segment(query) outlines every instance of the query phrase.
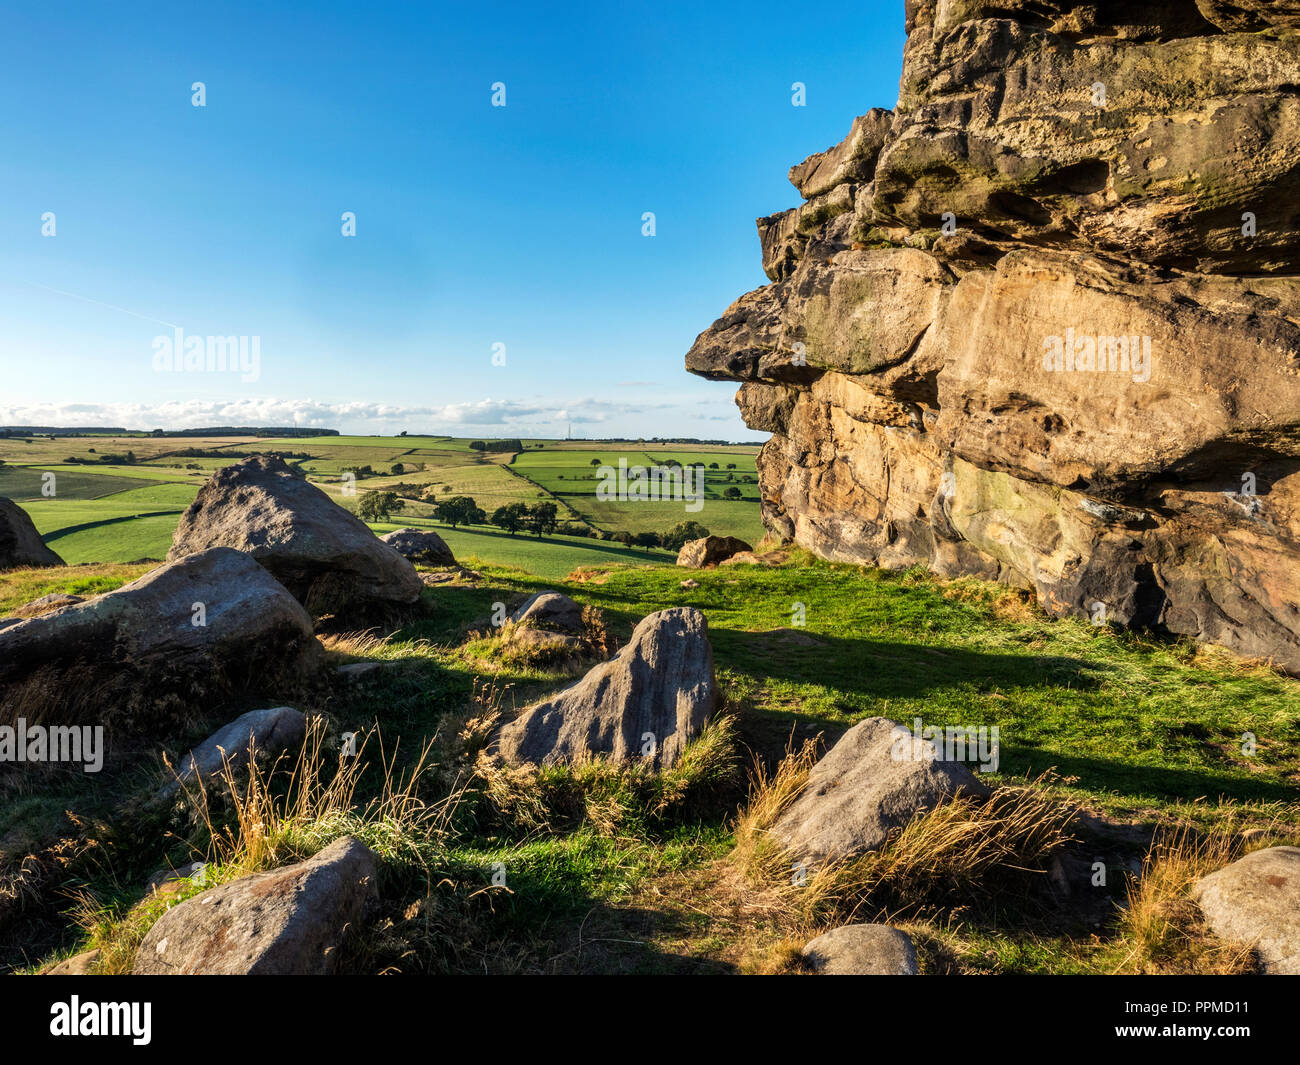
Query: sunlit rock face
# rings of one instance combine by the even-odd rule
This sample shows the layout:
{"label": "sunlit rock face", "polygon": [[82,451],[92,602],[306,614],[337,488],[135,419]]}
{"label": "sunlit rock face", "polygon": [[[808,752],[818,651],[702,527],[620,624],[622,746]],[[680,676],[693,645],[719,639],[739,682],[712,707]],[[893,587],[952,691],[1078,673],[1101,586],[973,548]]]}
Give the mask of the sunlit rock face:
{"label": "sunlit rock face", "polygon": [[1031,588],[1051,612],[1196,636],[1300,672],[1300,138],[1300,3],[1199,0],[1123,3],[916,0],[907,4],[907,40],[897,109],[860,115],[843,142],[791,168],[804,204],[758,221],[763,266],[772,284],[740,297],[695,343],[685,359],[691,373],[743,382],[736,400],[748,426],[773,434],[759,458],[764,520],[770,529],[828,558],[900,567],[921,563],[944,575],[974,574]]}

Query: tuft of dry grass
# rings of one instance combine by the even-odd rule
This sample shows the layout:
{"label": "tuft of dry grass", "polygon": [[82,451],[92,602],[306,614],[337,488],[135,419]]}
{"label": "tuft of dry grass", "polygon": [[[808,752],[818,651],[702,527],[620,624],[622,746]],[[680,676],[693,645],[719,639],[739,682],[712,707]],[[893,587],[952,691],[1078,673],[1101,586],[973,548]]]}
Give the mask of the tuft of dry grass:
{"label": "tuft of dry grass", "polygon": [[881,849],[852,859],[799,864],[771,835],[771,827],[803,789],[817,755],[816,743],[810,740],[788,754],[771,774],[759,763],[751,773],[751,800],[737,820],[732,860],[756,883],[776,886],[809,930],[826,922],[949,913],[993,897],[1027,896],[1034,880],[1044,877],[1052,856],[1070,840],[1069,826],[1076,812],[1039,786],[1000,786],[985,800],[961,796],[917,816],[889,839]]}
{"label": "tuft of dry grass", "polygon": [[[129,973],[140,941],[160,916],[173,906],[212,886],[307,858],[341,837],[353,835],[377,854],[382,877],[399,884],[434,880],[464,792],[458,788],[432,802],[423,797],[420,782],[433,768],[427,743],[409,769],[398,771],[396,750],[386,754],[376,731],[369,734],[351,758],[327,745],[323,719],[311,718],[305,743],[295,759],[280,758],[268,766],[251,759],[241,770],[229,765],[213,781],[183,780],[183,799],[192,809],[202,843],[191,844],[194,858],[207,862],[201,881],[192,881],[167,894],[152,894],[125,912],[85,894],[78,898],[72,914],[89,936],[90,946],[102,950],[96,967],[100,974]],[[357,801],[357,790],[363,774],[372,767],[380,778],[366,802]],[[379,756],[373,767],[365,752],[372,738],[379,744]]]}
{"label": "tuft of dry grass", "polygon": [[1249,945],[1226,942],[1211,934],[1191,894],[1196,881],[1257,849],[1298,840],[1294,807],[1278,806],[1265,824],[1255,823],[1243,829],[1231,808],[1206,830],[1184,819],[1158,833],[1143,861],[1141,875],[1130,881],[1114,939],[1102,959],[1110,971],[1121,974],[1233,974],[1255,972],[1256,963]]}
{"label": "tuft of dry grass", "polygon": [[584,825],[609,838],[628,832],[644,832],[661,825],[675,823],[702,811],[736,785],[739,776],[735,720],[730,714],[719,714],[704,727],[673,766],[657,771],[641,765],[622,765],[597,756],[570,764],[538,767],[533,765],[511,766],[488,752],[480,752],[475,763],[475,782],[487,804],[487,816],[495,826],[525,838],[545,831],[572,830]]}

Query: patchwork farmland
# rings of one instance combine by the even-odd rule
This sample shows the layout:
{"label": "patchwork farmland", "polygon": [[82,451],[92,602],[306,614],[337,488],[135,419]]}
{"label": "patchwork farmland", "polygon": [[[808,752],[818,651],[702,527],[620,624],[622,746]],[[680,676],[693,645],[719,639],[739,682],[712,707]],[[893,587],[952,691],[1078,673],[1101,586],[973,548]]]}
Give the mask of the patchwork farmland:
{"label": "patchwork farmland", "polygon": [[[315,437],[100,435],[66,436],[11,432],[0,437],[0,496],[11,498],[27,511],[46,544],[71,564],[127,563],[165,557],[178,520],[212,472],[262,450],[281,453],[341,505],[355,511],[367,493],[394,493],[398,509],[371,525],[379,533],[405,527],[436,527],[459,557],[500,565],[517,565],[543,576],[560,577],[577,567],[623,561],[644,564],[671,563],[676,553],[645,542],[636,545],[620,542],[640,534],[661,534],[690,519],[714,533],[755,541],[762,536],[756,469],[757,446],[546,440],[477,441],[443,436],[363,437],[326,435]],[[598,468],[630,466],[702,465],[704,497],[698,510],[687,511],[685,503],[654,500],[603,501],[597,498]],[[558,527],[540,536],[507,532],[489,522],[499,507],[554,503]],[[439,500],[469,496],[483,512],[483,519],[451,528],[435,517]]]}

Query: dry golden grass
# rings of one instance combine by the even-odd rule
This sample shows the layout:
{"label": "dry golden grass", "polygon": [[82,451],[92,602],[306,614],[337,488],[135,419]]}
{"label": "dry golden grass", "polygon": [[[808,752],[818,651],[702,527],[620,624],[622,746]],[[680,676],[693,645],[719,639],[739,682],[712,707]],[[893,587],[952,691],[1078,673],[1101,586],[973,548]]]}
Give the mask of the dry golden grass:
{"label": "dry golden grass", "polygon": [[[311,718],[305,743],[295,760],[281,758],[266,766],[251,759],[242,770],[229,765],[213,781],[182,780],[183,801],[191,807],[203,841],[192,856],[207,863],[201,882],[192,881],[167,894],[153,893],[124,913],[85,894],[77,899],[72,914],[90,936],[90,946],[101,951],[96,970],[101,974],[129,973],[139,944],[157,919],[171,907],[208,888],[309,857],[339,838],[352,835],[372,850],[380,861],[381,876],[434,879],[434,863],[441,857],[463,794],[459,788],[432,802],[422,797],[420,782],[433,768],[427,743],[409,769],[397,771],[396,750],[386,754],[376,731],[368,735],[354,757],[346,757],[327,744],[323,719]],[[369,765],[365,750],[372,738],[378,745],[378,786],[364,803],[357,800],[358,782]]]}
{"label": "dry golden grass", "polygon": [[675,765],[658,771],[641,765],[621,765],[602,757],[589,757],[571,764],[539,767],[532,765],[512,766],[483,750],[475,759],[475,785],[486,800],[493,823],[514,835],[526,837],[553,830],[570,830],[585,825],[606,838],[679,820],[735,785],[739,774],[735,719],[726,713],[714,717],[686,747]]}
{"label": "dry golden grass", "polygon": [[1248,944],[1227,943],[1211,934],[1190,892],[1198,880],[1254,850],[1300,839],[1294,807],[1278,806],[1262,824],[1257,810],[1221,806],[1221,816],[1206,830],[1188,820],[1176,823],[1158,835],[1144,859],[1141,875],[1130,882],[1125,906],[1118,921],[1116,937],[1105,952],[1104,963],[1109,970],[1121,974],[1235,974],[1255,971],[1255,960]]}
{"label": "dry golden grass", "polygon": [[1052,856],[1070,840],[1069,826],[1076,812],[1040,787],[1001,786],[983,801],[960,796],[918,816],[891,837],[881,850],[847,860],[822,862],[809,866],[798,863],[772,837],[770,828],[802,791],[818,751],[814,741],[806,741],[799,749],[791,751],[771,774],[758,763],[751,774],[751,800],[736,822],[736,846],[731,858],[754,882],[775,887],[809,930],[824,923],[941,914],[998,895],[1021,895],[1030,890],[1032,880],[1043,876]]}

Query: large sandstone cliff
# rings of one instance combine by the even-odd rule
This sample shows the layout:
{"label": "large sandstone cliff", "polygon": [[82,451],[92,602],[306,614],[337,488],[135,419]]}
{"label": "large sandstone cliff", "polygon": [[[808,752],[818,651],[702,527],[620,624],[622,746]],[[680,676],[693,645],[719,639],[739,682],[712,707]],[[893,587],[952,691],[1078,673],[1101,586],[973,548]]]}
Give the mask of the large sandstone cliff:
{"label": "large sandstone cliff", "polygon": [[790,170],[803,205],[758,221],[767,286],[741,297],[692,345],[686,367],[703,377],[743,381],[736,400],[748,425],[772,433],[759,461],[767,527],[829,558],[900,567],[922,562],[943,575],[974,574],[1032,587],[1047,609],[1212,640],[1300,672],[1300,66],[1300,0],[1100,0],[909,0],[900,97],[894,112],[874,109],[854,121],[847,139]]}

